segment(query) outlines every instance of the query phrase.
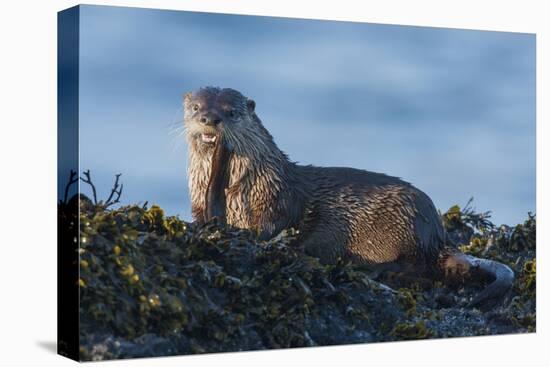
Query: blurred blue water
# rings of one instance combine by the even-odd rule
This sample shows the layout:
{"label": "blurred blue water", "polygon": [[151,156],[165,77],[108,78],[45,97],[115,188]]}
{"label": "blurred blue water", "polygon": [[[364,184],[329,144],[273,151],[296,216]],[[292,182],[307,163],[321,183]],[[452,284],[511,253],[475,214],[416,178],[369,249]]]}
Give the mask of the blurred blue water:
{"label": "blurred blue water", "polygon": [[479,210],[492,210],[495,222],[513,224],[522,221],[528,211],[535,211],[535,36],[526,34],[257,17],[95,6],[83,6],[81,10],[80,91],[80,160],[82,169],[91,169],[101,197],[107,196],[115,173],[123,172],[123,203],[143,202],[158,203],[170,213],[189,220],[190,214],[186,176],[187,148],[183,138],[170,130],[181,125],[183,93],[205,85],[231,87],[256,100],[258,114],[281,148],[294,160],[306,164],[357,167],[399,176],[425,191],[442,211],[455,203],[464,204],[472,195]]}

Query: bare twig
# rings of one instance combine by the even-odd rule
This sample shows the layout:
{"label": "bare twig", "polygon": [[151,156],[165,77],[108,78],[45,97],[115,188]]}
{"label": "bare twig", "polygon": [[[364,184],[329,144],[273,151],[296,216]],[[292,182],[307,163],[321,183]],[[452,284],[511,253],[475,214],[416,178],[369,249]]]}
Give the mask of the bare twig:
{"label": "bare twig", "polygon": [[119,202],[123,187],[123,183],[119,185],[119,179],[121,175],[120,173],[115,175],[115,182],[108,198],[104,204],[102,205],[106,208],[114,204]]}
{"label": "bare twig", "polygon": [[88,171],[84,171],[83,174],[85,177],[86,178],[80,177],[80,178],[82,181],[90,185],[92,189],[94,205],[98,205],[97,199],[97,195],[95,185],[92,183],[90,175],[90,170],[86,170]]}
{"label": "bare twig", "polygon": [[121,174],[116,174],[115,178],[115,182],[112,189],[110,194],[105,203],[106,205],[111,202],[112,199],[114,194],[117,193],[117,190],[119,186],[119,176],[120,178]]}
{"label": "bare twig", "polygon": [[75,171],[71,169],[70,171],[70,175],[68,183],[66,185],[64,195],[63,203],[66,204],[67,204],[68,200],[68,195],[70,187],[71,186],[78,181],[78,178],[76,176],[76,171]]}
{"label": "bare twig", "polygon": [[83,171],[83,177],[80,177],[81,180],[91,186],[93,195],[93,204],[97,207],[105,209],[114,204],[119,203],[123,188],[123,184],[119,183],[121,174],[120,173],[115,175],[115,181],[112,189],[109,196],[105,202],[101,200],[98,203],[97,196],[97,192],[95,186],[92,181],[90,173],[90,170]]}

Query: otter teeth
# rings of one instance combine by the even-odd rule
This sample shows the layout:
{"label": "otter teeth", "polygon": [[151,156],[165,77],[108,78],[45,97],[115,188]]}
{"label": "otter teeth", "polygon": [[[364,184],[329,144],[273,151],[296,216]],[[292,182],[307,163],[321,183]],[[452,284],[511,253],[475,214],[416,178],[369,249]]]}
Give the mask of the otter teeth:
{"label": "otter teeth", "polygon": [[206,143],[214,143],[216,140],[216,135],[208,134],[203,134],[205,133],[201,134],[202,141]]}

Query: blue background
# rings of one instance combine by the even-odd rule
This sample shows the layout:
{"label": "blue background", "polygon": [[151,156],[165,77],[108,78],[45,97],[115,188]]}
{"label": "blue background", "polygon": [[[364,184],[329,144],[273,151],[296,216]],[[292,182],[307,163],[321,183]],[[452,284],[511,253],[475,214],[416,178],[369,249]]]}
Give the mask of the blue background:
{"label": "blue background", "polygon": [[191,219],[187,185],[187,147],[181,132],[183,110],[181,106],[183,93],[207,85],[235,88],[256,101],[258,114],[279,145],[293,160],[304,164],[356,167],[402,177],[427,193],[439,209],[444,210],[454,204],[463,204],[473,195],[476,209],[492,210],[494,222],[512,224],[523,221],[528,211],[535,211],[535,36],[529,34],[244,16],[93,6],[81,6],[80,26],[80,164],[82,169],[90,169],[101,199],[108,195],[115,173],[121,172],[124,185],[123,204],[148,201],[162,206],[168,213]]}

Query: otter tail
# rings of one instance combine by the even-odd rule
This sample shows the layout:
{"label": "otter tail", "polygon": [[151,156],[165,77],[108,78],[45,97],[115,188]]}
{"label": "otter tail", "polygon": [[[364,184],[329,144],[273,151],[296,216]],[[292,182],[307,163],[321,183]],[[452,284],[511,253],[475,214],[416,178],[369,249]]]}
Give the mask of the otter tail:
{"label": "otter tail", "polygon": [[507,265],[491,260],[478,258],[473,256],[464,254],[454,248],[447,248],[446,255],[440,260],[440,267],[443,272],[445,278],[453,280],[459,279],[461,280],[473,278],[482,278],[491,281],[488,286],[475,296],[469,304],[470,307],[476,306],[490,299],[494,299],[505,295],[512,286],[514,279],[514,273]]}
{"label": "otter tail", "polygon": [[511,268],[504,264],[492,260],[477,258],[469,255],[465,255],[473,268],[485,275],[493,278],[493,281],[470,302],[470,306],[475,306],[491,298],[499,297],[503,295],[512,287],[514,279],[514,273]]}

